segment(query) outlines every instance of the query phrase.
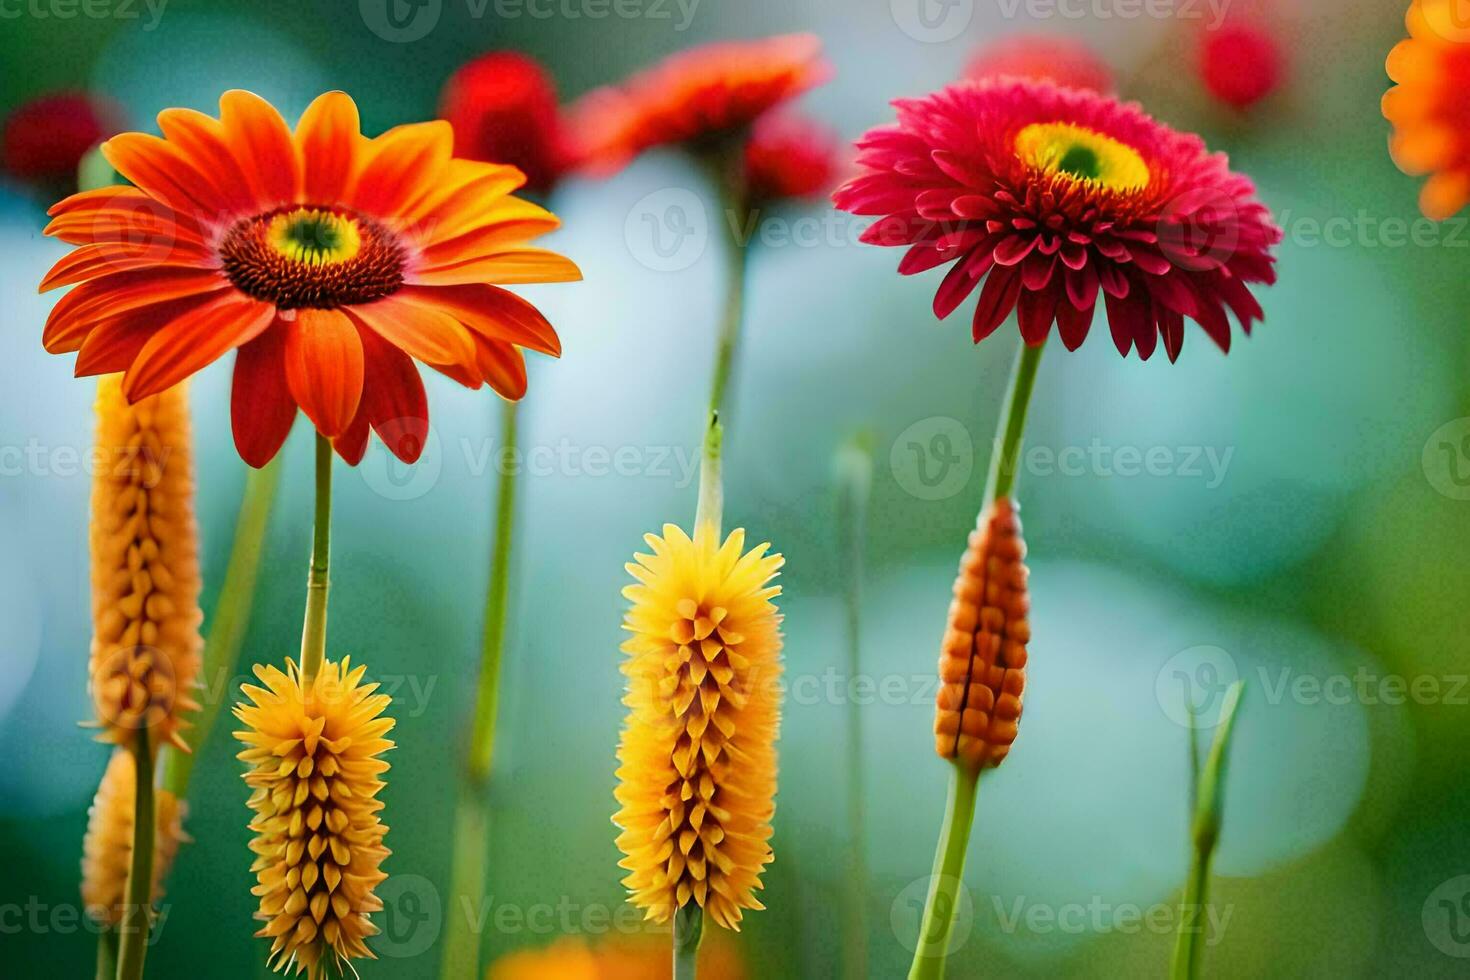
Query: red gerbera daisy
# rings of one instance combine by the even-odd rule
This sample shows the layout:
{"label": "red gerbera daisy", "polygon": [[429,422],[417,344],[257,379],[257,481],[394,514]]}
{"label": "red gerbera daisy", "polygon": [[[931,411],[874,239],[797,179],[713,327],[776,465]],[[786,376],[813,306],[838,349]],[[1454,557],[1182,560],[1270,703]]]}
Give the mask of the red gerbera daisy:
{"label": "red gerbera daisy", "polygon": [[811,120],[793,113],[778,112],[762,117],[753,127],[745,148],[745,179],[750,199],[757,202],[809,197],[826,193],[832,188],[837,167],[837,138],[831,131]]}
{"label": "red gerbera daisy", "polygon": [[898,270],[907,275],[951,264],[934,300],[935,314],[944,319],[983,283],[972,322],[976,343],[990,334],[1018,307],[1021,336],[1033,347],[1045,341],[1055,320],[1065,347],[1076,349],[1087,335],[1099,297],[1105,304],[1115,345],[1125,357],[1131,346],[1147,359],[1161,336],[1171,361],[1182,349],[1185,316],[1195,320],[1224,351],[1230,342],[1227,307],[1246,331],[1264,315],[1247,284],[1274,282],[1272,248],[1282,237],[1248,178],[1230,171],[1225,156],[1208,154],[1200,138],[1171,130],[1137,108],[1091,92],[1011,79],[956,84],[926,98],[897,101],[898,123],[869,131],[858,143],[861,174],[834,193],[837,206],[854,214],[883,216],[862,235],[866,243],[909,246]]}
{"label": "red gerbera daisy", "polygon": [[1112,69],[1087,44],[1079,40],[1051,35],[1019,35],[1000,39],[978,49],[964,70],[965,79],[979,80],[1004,76],[1041,81],[1051,81],[1060,85],[1111,94],[1115,87]]}
{"label": "red gerbera daisy", "polygon": [[712,144],[742,131],[768,110],[827,79],[830,70],[822,58],[819,38],[799,33],[758,40],[717,42],[685,50],[630,78],[624,84],[590,92],[573,107],[569,129],[578,140],[577,157],[593,172],[613,172],[647,149],[664,144]]}
{"label": "red gerbera daisy", "polygon": [[350,464],[361,460],[371,426],[400,459],[416,460],[427,430],[428,407],[415,358],[474,389],[486,382],[508,399],[523,396],[527,378],[520,348],[559,354],[557,333],[534,307],[501,285],[580,279],[577,267],[562,256],[523,244],[559,224],[551,213],[510,195],[525,179],[516,168],[452,159],[452,128],[444,121],[400,126],[374,139],[362,138],[353,101],[340,91],[322,95],[307,109],[293,135],[275,109],[251,92],[231,91],[222,96],[220,120],[190,110],[170,108],[158,116],[164,139],[131,132],[105,142],[102,153],[135,187],[108,187],[75,195],[53,207],[47,233],[81,247],[57,263],[40,285],[43,290],[80,283],[53,307],[42,341],[51,353],[78,351],[77,375],[124,372],[123,393],[132,402],[167,389],[235,348],[232,423],[239,454],[254,467],[269,462],[286,438],[299,406]]}
{"label": "red gerbera daisy", "polygon": [[451,76],[442,93],[440,115],[455,128],[455,153],[462,158],[514,165],[526,174],[528,190],[545,192],[559,179],[567,161],[564,153],[556,89],[549,75],[537,60],[515,51],[490,52],[467,63]]}

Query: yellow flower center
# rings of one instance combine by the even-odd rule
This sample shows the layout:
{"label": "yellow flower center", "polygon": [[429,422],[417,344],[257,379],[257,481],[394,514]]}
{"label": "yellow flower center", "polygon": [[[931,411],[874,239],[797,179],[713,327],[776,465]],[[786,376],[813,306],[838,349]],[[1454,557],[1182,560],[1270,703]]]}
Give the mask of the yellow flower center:
{"label": "yellow flower center", "polygon": [[1094,184],[1113,191],[1126,192],[1146,188],[1150,178],[1148,166],[1140,154],[1127,144],[1087,128],[1069,123],[1036,123],[1024,127],[1015,137],[1015,150],[1019,159],[1029,166],[1047,172]]}
{"label": "yellow flower center", "polygon": [[299,208],[292,211],[280,213],[272,218],[266,233],[267,242],[281,256],[295,262],[317,265],[340,263],[349,261],[357,256],[361,246],[361,237],[356,221],[340,214],[318,209]]}

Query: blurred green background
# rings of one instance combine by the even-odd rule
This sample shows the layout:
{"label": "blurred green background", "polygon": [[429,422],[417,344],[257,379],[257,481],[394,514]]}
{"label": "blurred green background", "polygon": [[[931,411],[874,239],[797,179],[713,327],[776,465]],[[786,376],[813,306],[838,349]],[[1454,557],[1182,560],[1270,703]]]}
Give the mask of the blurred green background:
{"label": "blurred green background", "polygon": [[[351,92],[370,131],[433,115],[440,85],[461,62],[490,48],[517,47],[545,60],[568,98],[693,42],[804,29],[821,34],[837,75],[803,104],[847,138],[891,117],[886,102],[952,81],[976,45],[1026,30],[1084,37],[1116,68],[1123,92],[1175,126],[1197,130],[1253,178],[1287,232],[1264,326],[1224,357],[1192,326],[1180,363],[1120,361],[1100,327],[1079,353],[1047,353],[1028,438],[1068,466],[1035,454],[1020,480],[1033,562],[1034,639],[1026,721],[1009,763],[983,782],[967,874],[970,896],[953,978],[1164,976],[1187,855],[1185,687],[1210,711],[1223,678],[1247,677],[1213,896],[1223,915],[1205,966],[1214,977],[1464,976],[1470,951],[1470,655],[1470,384],[1465,380],[1470,234],[1462,220],[1427,227],[1385,149],[1383,58],[1402,33],[1402,2],[1310,0],[1259,7],[1289,53],[1284,88],[1246,116],[1215,107],[1194,75],[1194,49],[1221,4],[1134,5],[955,2],[917,23],[910,0],[688,1],[618,7],[428,0],[410,38],[384,29],[382,0],[328,4],[28,0],[0,6],[0,111],[53,89],[85,87],[113,95],[142,130],[170,104],[212,110],[222,89],[251,87],[293,117],[322,89]],[[727,517],[784,552],[788,693],[768,905],[733,942],[752,977],[837,977],[846,898],[845,723],[850,697],[862,698],[869,869],[865,900],[869,976],[897,977],[906,969],[943,804],[946,767],[931,752],[932,674],[953,569],[979,498],[1015,331],[973,348],[961,323],[935,324],[928,305],[938,274],[900,279],[896,253],[855,244],[861,224],[818,203],[772,214],[787,230],[756,246],[727,463]],[[648,529],[692,518],[694,491],[679,463],[695,453],[721,286],[718,239],[679,271],[652,269],[641,218],[672,192],[711,197],[698,172],[677,156],[653,154],[609,182],[569,181],[550,202],[566,224],[550,243],[583,265],[584,284],[526,289],[563,332],[565,358],[533,364],[522,441],[555,461],[526,474],[493,801],[492,875],[484,896],[467,896],[488,958],[576,931],[593,940],[623,899],[610,819],[617,733],[622,567]],[[34,285],[65,248],[40,236],[46,200],[18,183],[0,186],[0,834],[0,975],[90,976],[94,939],[78,922],[80,838],[107,752],[75,724],[87,715],[86,479],[75,462],[90,444],[92,387],[38,342],[49,303]],[[330,652],[363,661],[396,695],[385,932],[363,977],[436,977],[444,919],[467,908],[448,888],[454,783],[470,707],[488,562],[499,402],[428,377],[435,432],[426,459],[410,474],[373,449],[358,472],[338,472]],[[186,846],[171,877],[152,977],[262,977],[266,943],[254,939],[244,790],[223,714],[195,773]],[[298,647],[309,530],[310,442],[301,424],[291,440],[245,661],[282,661]],[[215,365],[193,385],[208,611],[216,599],[244,474],[228,437],[228,364]],[[875,434],[861,679],[848,683],[832,458],[839,443],[863,427]],[[598,473],[599,459],[629,448],[636,473]],[[1120,451],[1161,461],[1149,472],[1120,467]]]}

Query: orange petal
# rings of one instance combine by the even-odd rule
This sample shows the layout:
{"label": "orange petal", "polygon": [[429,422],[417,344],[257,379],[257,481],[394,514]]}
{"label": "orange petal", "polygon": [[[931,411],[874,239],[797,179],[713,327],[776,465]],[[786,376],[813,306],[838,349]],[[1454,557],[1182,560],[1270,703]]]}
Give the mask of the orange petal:
{"label": "orange petal", "polygon": [[75,366],[75,376],[80,377],[123,372],[129,368],[149,338],[179,317],[208,303],[213,298],[211,294],[197,294],[131,311],[105,320],[95,325],[82,341]]}
{"label": "orange petal", "polygon": [[485,339],[476,335],[477,364],[484,379],[498,393],[509,400],[518,400],[523,397],[527,389],[527,374],[523,356],[515,347],[507,343]]}
{"label": "orange petal", "polygon": [[403,287],[398,295],[419,304],[437,307],[447,312],[472,330],[488,339],[504,341],[554,356],[560,356],[561,345],[554,328],[532,304],[507,290],[484,284],[464,284],[438,287]]}
{"label": "orange petal", "polygon": [[461,261],[499,250],[511,245],[523,243],[554,230],[561,224],[557,217],[539,206],[515,197],[506,197],[486,214],[482,223],[453,238],[440,240],[424,249],[420,268],[428,269]]}
{"label": "orange petal", "polygon": [[391,452],[405,463],[416,462],[428,438],[428,404],[423,382],[411,357],[369,330],[362,332],[365,357],[365,382],[361,412]]}
{"label": "orange petal", "polygon": [[216,360],[226,352],[251,340],[269,325],[276,313],[272,306],[236,293],[229,293],[182,316],[155,333],[145,344],[124,377],[123,392],[131,403],[169,388]]}
{"label": "orange petal", "polygon": [[342,434],[352,421],[358,409],[362,393],[364,372],[362,343],[356,325],[338,309],[306,309],[297,310],[295,320],[286,324],[285,363],[286,381],[295,400],[324,436],[331,438]]}
{"label": "orange petal", "polygon": [[193,160],[196,171],[209,181],[218,200],[231,212],[254,210],[255,200],[250,191],[246,176],[230,147],[223,124],[212,117],[191,109],[173,108],[164,110],[157,116],[160,129],[168,141]]}
{"label": "orange petal", "polygon": [[454,317],[430,303],[406,296],[401,292],[374,303],[345,307],[347,312],[370,330],[416,359],[432,364],[459,364],[468,367],[475,363],[474,344],[467,329]]}
{"label": "orange petal", "polygon": [[212,271],[170,267],[156,270],[150,269],[121,272],[101,277],[79,285],[60,299],[49,314],[42,338],[44,348],[53,354],[76,350],[86,332],[99,321],[129,311],[199,293],[218,293],[231,288],[227,281]]}
{"label": "orange petal", "polygon": [[262,211],[296,201],[300,182],[296,150],[290,131],[278,111],[259,95],[243,90],[232,90],[224,93],[220,98],[221,122],[232,153],[238,161],[254,194],[257,209]]}
{"label": "orange petal", "polygon": [[295,139],[303,175],[303,200],[310,202],[332,202],[342,200],[355,167],[355,149],[360,140],[360,123],[358,110],[350,96],[340,91],[331,91],[318,96],[305,111],[297,125]]}
{"label": "orange petal", "polygon": [[142,197],[142,203],[128,202],[120,206],[104,206],[70,211],[52,219],[42,233],[73,245],[92,244],[106,242],[147,243],[165,250],[177,242],[208,250],[204,237],[194,218],[185,216],[150,198]]}
{"label": "orange petal", "polygon": [[77,210],[95,207],[106,202],[115,202],[120,206],[125,202],[139,203],[153,200],[150,196],[138,188],[126,185],[111,185],[78,192],[63,199],[50,207],[47,212],[48,216],[55,217]]}
{"label": "orange petal", "polygon": [[525,183],[525,175],[515,167],[456,159],[450,161],[445,178],[426,195],[403,210],[403,218],[413,225],[420,241],[427,246],[459,235],[478,225],[480,217]]}
{"label": "orange petal", "polygon": [[231,414],[232,428],[237,450],[248,465],[259,469],[273,458],[289,434],[298,409],[286,382],[284,354],[287,325],[278,319],[262,334],[239,349],[232,379]]}
{"label": "orange petal", "polygon": [[101,153],[115,169],[153,197],[179,212],[215,217],[223,211],[224,203],[177,148],[160,138],[140,133],[124,133],[108,140],[101,145]]}
{"label": "orange petal", "polygon": [[501,285],[577,281],[582,278],[580,270],[572,261],[557,253],[542,249],[525,248],[508,250],[433,269],[416,269],[404,277],[406,282],[421,285],[446,285],[472,283],[489,283]]}
{"label": "orange petal", "polygon": [[156,248],[149,242],[139,244],[113,243],[87,245],[75,250],[59,261],[41,281],[39,288],[41,292],[119,272],[161,266],[207,268],[213,257],[203,249],[178,244],[165,248]]}
{"label": "orange petal", "polygon": [[441,179],[452,155],[453,131],[447,121],[436,121],[397,126],[365,145],[366,160],[349,196],[351,205],[364,212],[386,219],[397,219],[408,202],[427,193]]}

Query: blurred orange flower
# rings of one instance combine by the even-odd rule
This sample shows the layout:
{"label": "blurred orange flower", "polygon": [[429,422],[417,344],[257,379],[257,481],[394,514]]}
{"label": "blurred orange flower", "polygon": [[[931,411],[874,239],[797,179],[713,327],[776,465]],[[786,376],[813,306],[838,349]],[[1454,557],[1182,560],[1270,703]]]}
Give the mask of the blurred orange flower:
{"label": "blurred orange flower", "polygon": [[1382,112],[1395,128],[1389,146],[1396,164],[1410,175],[1430,174],[1421,192],[1420,205],[1425,215],[1436,220],[1448,219],[1470,202],[1470,112],[1466,111],[1465,82],[1470,76],[1470,33],[1456,13],[1456,0],[1414,0],[1405,18],[1410,36],[1395,46],[1386,60],[1387,72],[1396,85],[1383,96]]}
{"label": "blurred orange flower", "polygon": [[680,52],[618,85],[595,90],[578,101],[570,113],[569,130],[577,141],[575,156],[590,171],[606,174],[617,171],[640,153],[659,145],[684,144],[698,147],[716,145],[724,138],[737,135],[767,111],[827,79],[830,73],[818,37],[795,33],[758,40],[711,43]]}

